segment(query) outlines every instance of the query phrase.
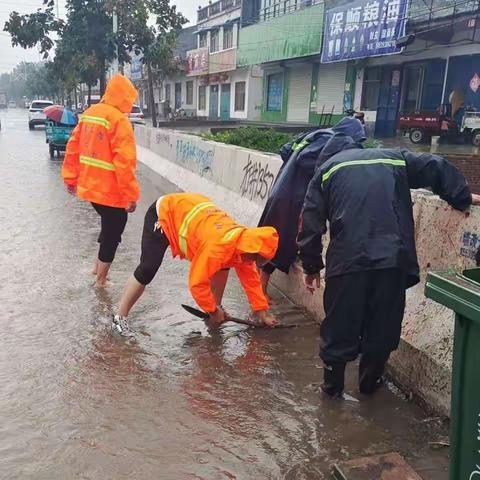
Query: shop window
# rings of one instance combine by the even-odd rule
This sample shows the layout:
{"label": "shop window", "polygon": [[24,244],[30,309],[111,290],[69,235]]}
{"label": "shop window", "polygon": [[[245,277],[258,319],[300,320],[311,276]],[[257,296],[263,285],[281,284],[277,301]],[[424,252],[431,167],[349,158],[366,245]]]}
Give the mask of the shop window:
{"label": "shop window", "polygon": [[186,84],[186,104],[188,105],[192,105],[193,103],[193,81],[187,81]]}
{"label": "shop window", "polygon": [[283,73],[278,73],[274,74],[268,75],[267,80],[267,111],[276,112],[282,111],[283,95]]}
{"label": "shop window", "polygon": [[362,101],[361,105],[362,110],[377,110],[378,105],[379,93],[380,89],[381,69],[378,67],[374,67],[370,68],[366,68],[364,72],[363,88],[362,95]]}
{"label": "shop window", "polygon": [[199,48],[202,48],[207,47],[207,32],[201,32],[199,35]]}
{"label": "shop window", "polygon": [[219,31],[217,30],[213,30],[212,32],[211,30],[210,45],[210,52],[217,52],[219,49]]}
{"label": "shop window", "polygon": [[231,27],[224,27],[223,38],[223,49],[228,49],[233,47],[233,28]]}
{"label": "shop window", "polygon": [[198,89],[198,110],[202,110],[202,111],[206,110],[206,86],[199,86]]}
{"label": "shop window", "polygon": [[242,81],[243,82],[236,82],[235,85],[235,111],[245,111],[245,98],[246,86],[246,82]]}

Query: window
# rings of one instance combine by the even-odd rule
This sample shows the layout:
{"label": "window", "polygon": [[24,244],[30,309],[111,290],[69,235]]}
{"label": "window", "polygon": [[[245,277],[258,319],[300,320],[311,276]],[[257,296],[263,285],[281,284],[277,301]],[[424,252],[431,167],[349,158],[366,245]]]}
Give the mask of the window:
{"label": "window", "polygon": [[199,86],[198,89],[198,110],[206,110],[206,87],[204,86]]}
{"label": "window", "polygon": [[243,82],[236,82],[235,85],[235,111],[244,111],[245,109],[245,92],[246,84],[243,80]]}
{"label": "window", "polygon": [[210,52],[217,52],[219,48],[219,31],[217,30],[213,30],[211,31],[210,44]]}
{"label": "window", "polygon": [[282,111],[283,95],[283,73],[275,73],[277,74],[272,74],[267,77],[267,111],[278,112]]}
{"label": "window", "polygon": [[186,104],[188,105],[192,105],[193,103],[193,81],[187,81],[186,84]]}
{"label": "window", "polygon": [[132,108],[131,113],[136,114],[141,114],[142,112],[141,108],[139,106],[135,105]]}
{"label": "window", "polygon": [[202,48],[207,47],[207,32],[201,32],[199,35],[199,48]]}
{"label": "window", "polygon": [[366,68],[364,72],[364,76],[362,98],[362,110],[376,110],[378,106],[378,101],[380,88],[381,70],[379,67],[374,67],[370,68]]}
{"label": "window", "polygon": [[233,47],[233,28],[231,27],[224,27],[223,42],[223,49],[228,49]]}

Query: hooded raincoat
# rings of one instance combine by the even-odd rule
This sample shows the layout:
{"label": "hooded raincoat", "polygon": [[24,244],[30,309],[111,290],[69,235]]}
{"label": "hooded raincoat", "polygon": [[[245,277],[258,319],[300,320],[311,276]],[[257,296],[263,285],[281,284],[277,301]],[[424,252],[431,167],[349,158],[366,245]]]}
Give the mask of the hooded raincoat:
{"label": "hooded raincoat", "polygon": [[258,271],[254,261],[243,261],[240,254],[247,253],[259,254],[266,259],[271,259],[275,254],[278,244],[278,236],[274,228],[269,227],[249,229],[237,223],[205,196],[192,193],[180,193],[163,196],[158,206],[158,216],[161,227],[168,239],[173,256],[190,260],[189,288],[197,304],[206,312],[214,312],[217,306],[211,290],[210,282],[215,273],[223,269],[234,268],[245,291],[253,311],[267,310],[269,305],[262,288]]}
{"label": "hooded raincoat", "polygon": [[426,153],[417,154],[406,150],[384,149],[364,149],[351,138],[337,133],[328,143],[322,153],[322,164],[317,171],[308,189],[301,218],[298,240],[300,256],[305,273],[312,274],[317,273],[323,268],[322,251],[322,238],[327,231],[327,221],[329,222],[330,240],[326,257],[326,278],[358,272],[395,268],[403,271],[408,277],[408,288],[419,282],[419,269],[415,244],[413,211],[410,189],[425,188],[429,187],[454,208],[463,211],[471,205],[472,197],[465,178],[456,167],[440,157]]}
{"label": "hooded raincoat", "polygon": [[110,81],[101,102],[88,108],[83,114],[68,143],[62,170],[62,174],[65,184],[77,187],[77,194],[80,199],[106,206],[124,208],[131,202],[136,202],[139,197],[139,188],[136,178],[136,145],[132,126],[125,114],[130,112],[138,94],[131,81],[121,75],[116,75]]}
{"label": "hooded raincoat", "polygon": [[285,273],[288,273],[290,266],[295,262],[297,255],[296,239],[298,231],[298,221],[305,197],[308,185],[312,178],[319,163],[319,156],[323,148],[334,133],[341,132],[353,137],[358,141],[363,141],[365,137],[364,127],[358,119],[347,117],[342,120],[332,129],[321,129],[297,137],[294,142],[285,145],[281,150],[280,154],[284,163],[279,172],[272,189],[259,222],[259,226],[272,226],[277,230],[279,237],[279,245],[276,255],[271,261],[271,265]]}

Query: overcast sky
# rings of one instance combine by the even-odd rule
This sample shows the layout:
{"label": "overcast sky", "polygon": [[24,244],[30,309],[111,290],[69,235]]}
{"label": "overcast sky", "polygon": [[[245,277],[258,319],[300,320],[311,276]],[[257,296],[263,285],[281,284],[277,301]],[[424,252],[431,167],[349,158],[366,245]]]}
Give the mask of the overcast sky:
{"label": "overcast sky", "polygon": [[[36,10],[42,4],[42,0],[0,0],[0,72],[10,72],[14,66],[23,60],[28,61],[39,61],[41,58],[36,49],[27,50],[12,47],[9,34],[3,31],[5,21],[8,20],[9,14],[12,10],[18,11],[20,13],[29,13]],[[178,10],[184,14],[191,22],[195,23],[197,9],[199,4],[203,6],[209,3],[205,0],[171,0],[171,2],[177,5]],[[57,0],[59,3],[59,13],[61,18],[65,18],[65,0]]]}

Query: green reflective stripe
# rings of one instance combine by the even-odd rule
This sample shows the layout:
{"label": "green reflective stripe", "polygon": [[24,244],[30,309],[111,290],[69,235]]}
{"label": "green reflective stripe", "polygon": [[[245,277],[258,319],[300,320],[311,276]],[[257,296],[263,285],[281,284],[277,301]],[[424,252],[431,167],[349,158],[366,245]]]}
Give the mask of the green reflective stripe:
{"label": "green reflective stripe", "polygon": [[305,147],[309,143],[308,141],[304,139],[299,143],[298,144],[296,143],[292,146],[292,150],[295,151],[299,150]]}
{"label": "green reflective stripe", "polygon": [[370,160],[362,160],[348,161],[334,166],[322,176],[322,187],[335,172],[344,167],[359,165],[366,165],[381,164],[395,166],[406,167],[406,163],[404,160],[386,159],[374,159]]}
{"label": "green reflective stripe", "polygon": [[88,123],[102,126],[106,128],[106,129],[110,129],[110,124],[106,119],[99,117],[92,116],[86,115],[82,115],[80,119],[81,124],[82,123]]}
{"label": "green reflective stripe", "polygon": [[228,232],[227,233],[223,238],[224,241],[229,241],[244,229],[243,227],[237,227],[232,230]]}
{"label": "green reflective stripe", "polygon": [[91,166],[111,171],[115,171],[115,169],[114,165],[108,162],[90,157],[84,156],[80,156],[80,163]]}
{"label": "green reflective stripe", "polygon": [[179,232],[179,246],[182,253],[187,257],[187,243],[186,236],[188,229],[189,225],[196,215],[200,212],[206,208],[211,207],[215,207],[214,203],[208,202],[202,202],[194,207],[186,216],[183,221],[180,227]]}

